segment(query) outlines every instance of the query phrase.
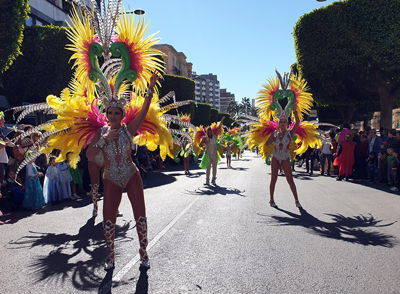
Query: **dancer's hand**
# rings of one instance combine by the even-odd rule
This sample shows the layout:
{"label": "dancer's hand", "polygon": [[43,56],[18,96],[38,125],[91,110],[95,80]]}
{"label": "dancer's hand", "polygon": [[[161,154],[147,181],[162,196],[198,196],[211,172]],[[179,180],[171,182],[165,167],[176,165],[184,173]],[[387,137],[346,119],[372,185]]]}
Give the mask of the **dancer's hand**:
{"label": "dancer's hand", "polygon": [[156,70],[155,70],[152,75],[150,79],[150,83],[149,88],[151,91],[153,90],[155,86],[157,81],[160,77],[160,76]]}
{"label": "dancer's hand", "polygon": [[118,138],[118,130],[116,129],[111,129],[104,137],[105,140],[107,144],[113,141],[113,140],[117,140]]}

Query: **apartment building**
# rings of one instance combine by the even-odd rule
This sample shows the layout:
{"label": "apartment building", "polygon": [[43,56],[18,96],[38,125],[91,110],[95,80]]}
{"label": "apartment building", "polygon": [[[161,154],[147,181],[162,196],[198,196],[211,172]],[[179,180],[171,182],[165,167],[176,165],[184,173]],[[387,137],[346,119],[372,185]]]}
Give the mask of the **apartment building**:
{"label": "apartment building", "polygon": [[166,44],[159,44],[152,46],[159,50],[165,54],[164,58],[166,63],[166,74],[177,75],[192,78],[192,68],[193,64],[186,61],[186,55],[182,52],[178,52],[172,45]]}
{"label": "apartment building", "polygon": [[194,72],[192,77],[195,82],[195,101],[201,103],[205,103],[209,104],[214,108],[220,111],[220,84],[217,78],[217,75],[214,75],[211,73],[207,75],[196,75]]}
{"label": "apartment building", "polygon": [[[29,18],[26,22],[26,26],[39,25],[47,25],[52,24],[58,26],[62,26],[66,27],[70,12],[73,7],[72,0],[30,0],[28,3],[30,7],[31,11]],[[85,0],[85,2],[88,7],[92,7],[90,0]],[[97,0],[99,5],[100,0]]]}
{"label": "apartment building", "polygon": [[227,89],[220,89],[220,112],[225,113],[227,113],[228,106],[230,101],[235,101],[235,94],[228,92],[227,93]]}

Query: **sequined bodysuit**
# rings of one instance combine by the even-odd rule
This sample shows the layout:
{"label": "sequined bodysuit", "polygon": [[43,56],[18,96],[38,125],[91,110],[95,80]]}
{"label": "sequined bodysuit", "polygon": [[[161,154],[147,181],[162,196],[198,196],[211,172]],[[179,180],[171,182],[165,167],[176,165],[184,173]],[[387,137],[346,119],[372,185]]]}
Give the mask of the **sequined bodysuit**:
{"label": "sequined bodysuit", "polygon": [[275,139],[274,141],[275,149],[272,154],[274,158],[278,160],[279,164],[280,164],[285,160],[290,158],[289,147],[289,145],[291,141],[290,135],[290,131],[287,131],[281,140],[279,137],[279,132],[275,130],[274,135]]}
{"label": "sequined bodysuit", "polygon": [[[118,131],[118,141],[113,141],[105,146],[103,150],[105,154],[105,168],[103,174],[103,178],[113,182],[122,188],[126,186],[131,178],[137,171],[136,165],[132,161],[130,154],[132,146],[132,138],[127,127],[124,123],[123,125]],[[106,131],[106,133],[110,131],[109,127]]]}

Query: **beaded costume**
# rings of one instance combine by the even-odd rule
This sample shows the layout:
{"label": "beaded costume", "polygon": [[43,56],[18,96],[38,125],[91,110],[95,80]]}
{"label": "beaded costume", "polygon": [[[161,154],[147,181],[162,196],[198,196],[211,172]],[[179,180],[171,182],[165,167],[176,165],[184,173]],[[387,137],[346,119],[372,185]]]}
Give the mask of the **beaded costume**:
{"label": "beaded costume", "polygon": [[[125,124],[118,130],[119,135],[118,137],[118,141],[113,141],[105,146],[103,149],[106,156],[105,167],[103,174],[103,179],[107,179],[121,187],[125,187],[131,178],[138,170],[136,166],[131,159],[130,154],[132,147],[132,138]],[[109,131],[108,129],[106,133]]]}
{"label": "beaded costume", "polygon": [[290,158],[289,147],[291,140],[290,136],[290,132],[287,131],[283,136],[281,140],[279,137],[279,132],[275,130],[274,135],[275,139],[274,142],[274,146],[275,148],[272,154],[273,157],[278,160],[278,161],[280,165],[282,161]]}

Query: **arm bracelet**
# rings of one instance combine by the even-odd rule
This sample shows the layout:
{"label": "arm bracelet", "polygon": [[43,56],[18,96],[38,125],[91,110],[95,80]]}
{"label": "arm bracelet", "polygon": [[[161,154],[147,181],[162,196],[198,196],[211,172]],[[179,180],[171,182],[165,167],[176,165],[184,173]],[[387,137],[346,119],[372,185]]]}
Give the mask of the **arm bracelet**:
{"label": "arm bracelet", "polygon": [[104,137],[102,136],[94,145],[94,147],[98,147],[102,148],[107,144]]}
{"label": "arm bracelet", "polygon": [[150,93],[151,95],[154,94],[154,90],[149,88],[145,97],[146,97],[146,98],[150,96]]}

